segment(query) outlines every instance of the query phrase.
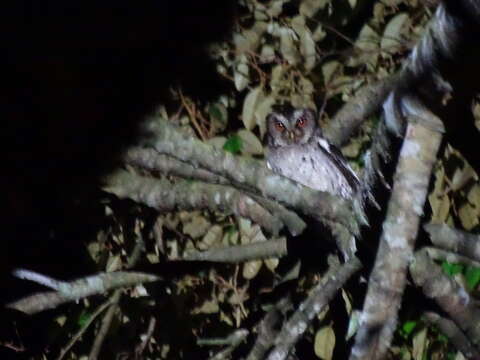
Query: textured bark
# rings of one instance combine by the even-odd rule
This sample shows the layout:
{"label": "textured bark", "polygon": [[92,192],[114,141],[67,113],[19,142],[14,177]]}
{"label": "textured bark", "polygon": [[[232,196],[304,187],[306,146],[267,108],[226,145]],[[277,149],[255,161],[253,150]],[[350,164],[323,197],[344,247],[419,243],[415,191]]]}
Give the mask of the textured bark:
{"label": "textured bark", "polygon": [[287,243],[285,238],[271,240],[244,245],[215,248],[201,252],[188,252],[181,260],[196,261],[208,261],[219,262],[236,263],[267,258],[280,257],[287,255]]}
{"label": "textured bark", "polygon": [[227,186],[202,183],[193,181],[179,180],[175,184],[163,179],[158,179],[143,177],[123,171],[118,171],[109,177],[105,189],[121,198],[128,198],[162,211],[172,211],[178,209],[188,210],[199,209],[206,209],[239,215],[250,219],[258,224],[273,234],[278,234],[283,225],[279,219],[271,215],[268,211],[247,195],[243,194],[237,190]]}
{"label": "textured bark", "polygon": [[250,158],[236,156],[183,134],[173,125],[164,120],[157,119],[150,122],[147,128],[151,138],[147,143],[160,153],[169,155],[183,161],[188,162],[194,166],[200,166],[218,175],[224,176],[238,186],[250,188],[268,198],[273,199],[299,210],[306,214],[313,216],[325,223],[339,223],[346,227],[354,234],[359,234],[359,226],[355,215],[349,202],[330,194],[313,190],[274,173],[265,167],[263,162]]}
{"label": "textured bark", "polygon": [[427,224],[423,227],[430,235],[432,242],[439,247],[456,252],[461,255],[468,257],[477,261],[480,261],[480,236],[452,228],[445,224]]}
{"label": "textured bark", "polygon": [[[132,165],[153,171],[157,171],[164,175],[172,175],[188,179],[194,179],[203,181],[209,183],[213,183],[225,185],[231,185],[231,183],[224,177],[215,174],[207,170],[190,165],[171,156],[160,154],[153,149],[147,148],[137,148],[130,149],[125,155],[124,158],[127,163]],[[290,211],[280,204],[276,202],[248,192],[245,193],[251,197],[258,203],[269,211],[274,217],[278,217],[287,227],[292,235],[296,236],[303,232],[306,226],[305,222],[294,212]]]}
{"label": "textured bark", "polygon": [[90,276],[69,282],[61,282],[61,287],[56,291],[38,293],[16,301],[7,305],[6,307],[31,314],[54,308],[63,303],[74,301],[90,296],[95,295],[102,294],[113,289],[135,285],[143,283],[157,281],[161,279],[159,276],[143,273],[118,271],[120,272],[102,273]]}
{"label": "textured bark", "polygon": [[407,266],[413,255],[413,250],[426,197],[430,178],[442,136],[439,132],[419,123],[409,123],[406,132],[394,180],[394,184],[389,204],[374,268],[370,276],[368,292],[365,301],[360,326],[351,355],[351,359],[363,359],[367,360],[382,359],[389,348],[397,322],[397,315],[406,281]]}
{"label": "textured bark", "polygon": [[397,79],[396,75],[387,78],[365,86],[337,112],[330,122],[322,129],[325,137],[334,145],[341,146],[345,144],[359,128],[368,117],[376,113],[392,89]]}

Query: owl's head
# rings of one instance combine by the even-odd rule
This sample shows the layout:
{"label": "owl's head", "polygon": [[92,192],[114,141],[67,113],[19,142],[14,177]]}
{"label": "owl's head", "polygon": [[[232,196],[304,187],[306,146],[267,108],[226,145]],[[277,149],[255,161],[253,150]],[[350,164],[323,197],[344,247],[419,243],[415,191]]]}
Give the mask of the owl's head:
{"label": "owl's head", "polygon": [[318,129],[316,121],[316,114],[314,110],[306,108],[295,108],[283,105],[273,107],[273,111],[266,118],[267,122],[268,144],[270,146],[286,146],[296,144],[304,144],[308,142]]}

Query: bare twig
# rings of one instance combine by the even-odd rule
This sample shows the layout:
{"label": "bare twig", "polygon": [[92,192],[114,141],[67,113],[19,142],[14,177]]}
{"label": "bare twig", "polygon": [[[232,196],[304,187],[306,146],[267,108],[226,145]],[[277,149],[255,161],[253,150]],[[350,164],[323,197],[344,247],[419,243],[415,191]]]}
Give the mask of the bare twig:
{"label": "bare twig", "polygon": [[277,257],[281,257],[287,255],[287,245],[285,237],[262,242],[258,242],[246,245],[232,246],[221,248],[216,248],[201,252],[188,252],[181,260],[196,261],[204,261],[221,262],[234,263],[243,262],[251,260],[263,259]]}
{"label": "bare twig", "polygon": [[89,317],[87,320],[77,332],[70,340],[67,345],[62,348],[58,357],[57,356],[57,360],[61,360],[68,352],[73,345],[78,341],[93,322],[106,308],[112,304],[111,298],[109,299],[99,306],[97,308]]}
{"label": "bare twig", "polygon": [[362,266],[358,258],[354,257],[346,263],[340,266],[332,266],[325,276],[323,281],[313,289],[308,298],[299,306],[297,310],[283,326],[275,341],[275,346],[268,356],[267,360],[281,360],[286,359],[292,348],[308,328],[312,320],[325,308],[336,293],[354,273],[358,271]]}

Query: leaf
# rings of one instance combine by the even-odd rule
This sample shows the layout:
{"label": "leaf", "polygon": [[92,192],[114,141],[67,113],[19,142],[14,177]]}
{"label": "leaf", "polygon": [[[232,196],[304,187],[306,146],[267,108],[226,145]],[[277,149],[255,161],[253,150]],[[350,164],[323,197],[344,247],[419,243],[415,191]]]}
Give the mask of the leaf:
{"label": "leaf", "polygon": [[279,259],[277,258],[267,258],[269,259],[265,259],[264,262],[267,268],[272,272],[274,272],[277,267],[279,263]]}
{"label": "leaf", "polygon": [[296,36],[292,29],[286,27],[282,27],[280,31],[280,52],[283,57],[290,65],[294,65],[298,64],[300,57],[294,40]]}
{"label": "leaf", "polygon": [[445,261],[443,262],[442,263],[442,269],[446,275],[453,276],[459,274],[463,271],[464,267],[463,265],[459,264],[453,264],[446,261]]}
{"label": "leaf", "polygon": [[471,204],[466,202],[467,203],[462,204],[458,211],[458,215],[462,224],[463,228],[468,231],[475,227],[476,226],[480,223],[474,208]]}
{"label": "leaf", "polygon": [[242,144],[241,150],[242,154],[247,155],[263,155],[263,147],[260,141],[253,132],[244,129],[237,132],[237,135],[241,138]]}
{"label": "leaf", "polygon": [[213,146],[214,148],[219,149],[223,149],[226,142],[227,142],[227,138],[223,136],[217,136],[207,140],[207,143]]}
{"label": "leaf", "polygon": [[208,108],[208,112],[210,116],[210,123],[212,127],[214,135],[221,132],[224,131],[227,125],[228,121],[228,113],[226,107],[221,102],[216,104],[211,104]]}
{"label": "leaf", "polygon": [[446,220],[449,214],[450,206],[450,201],[448,196],[439,197],[435,194],[431,194],[428,198],[429,198],[429,202],[432,210],[432,215],[431,222],[438,223],[442,223],[446,222]]}
{"label": "leaf", "polygon": [[197,244],[198,249],[203,250],[205,250],[211,248],[212,246],[221,242],[223,235],[223,231],[221,226],[217,225],[213,225],[204,236],[202,240],[202,241]]}
{"label": "leaf", "polygon": [[82,310],[82,311],[78,317],[77,322],[77,326],[80,328],[84,328],[87,323],[89,319],[92,314],[87,312],[84,310]]}
{"label": "leaf", "polygon": [[207,232],[211,225],[210,223],[205,217],[197,215],[198,216],[193,217],[191,221],[187,223],[183,226],[183,233],[189,235],[194,239],[199,238],[205,234]]}
{"label": "leaf", "polygon": [[411,334],[418,324],[417,321],[405,321],[402,325],[401,332],[407,337]]}
{"label": "leaf", "polygon": [[223,147],[224,150],[231,153],[236,154],[240,153],[242,149],[242,140],[238,135],[234,135],[229,138],[228,138]]}
{"label": "leaf", "polygon": [[471,167],[466,162],[464,167],[458,167],[455,171],[451,181],[451,187],[454,192],[459,190],[463,188],[469,181],[477,181],[477,176],[475,172],[472,167]]}
{"label": "leaf", "polygon": [[242,274],[245,279],[251,279],[255,278],[259,271],[262,265],[262,261],[260,260],[255,260],[251,261],[248,261],[244,263],[243,267]]}
{"label": "leaf", "polygon": [[385,51],[390,54],[393,54],[397,52],[402,48],[402,41],[405,30],[409,27],[410,21],[408,14],[404,13],[399,13],[390,20],[385,29],[383,35],[381,42],[381,49]]}
{"label": "leaf", "polygon": [[257,108],[255,115],[256,119],[258,125],[260,130],[260,134],[261,138],[263,138],[266,132],[266,119],[267,115],[271,112],[272,108],[272,104],[273,106],[275,104],[275,100],[273,96],[269,96],[265,98],[264,98]]}
{"label": "leaf", "polygon": [[236,67],[234,73],[234,83],[237,90],[240,91],[244,90],[247,86],[249,82],[249,71],[248,60],[246,56],[242,55],[240,58],[239,62]]}
{"label": "leaf", "polygon": [[255,127],[256,123],[255,112],[259,104],[264,97],[263,90],[261,86],[257,86],[249,92],[245,98],[243,105],[242,114],[242,120],[244,125],[247,130],[251,130]]}
{"label": "leaf", "polygon": [[327,326],[322,328],[317,332],[315,336],[314,347],[314,351],[317,356],[321,359],[326,360],[331,360],[333,355],[333,351],[335,346],[335,334],[333,330],[330,326]]}
{"label": "leaf", "polygon": [[366,64],[373,70],[374,70],[378,62],[379,52],[378,50],[380,45],[380,36],[366,23],[361,30],[355,42],[355,48],[358,49],[355,53],[355,56],[350,57],[348,60],[347,65],[351,67],[362,66]]}
{"label": "leaf", "polygon": [[192,310],[192,314],[214,314],[219,312],[220,308],[217,300],[215,299],[210,299],[212,300],[207,300],[203,302],[200,306],[196,307]]}
{"label": "leaf", "polygon": [[342,288],[341,290],[341,294],[343,299],[344,300],[347,314],[351,314],[352,312],[352,304],[348,293]]}
{"label": "leaf", "polygon": [[428,340],[427,339],[427,330],[428,329],[424,328],[416,334],[413,338],[413,346],[412,355],[413,359],[418,360],[422,360],[427,347]]}
{"label": "leaf", "polygon": [[357,310],[354,310],[351,314],[350,316],[347,333],[346,338],[346,340],[348,340],[354,336],[358,329],[360,324],[360,320],[361,312]]}
{"label": "leaf", "polygon": [[476,288],[480,281],[480,268],[471,266],[467,266],[466,273],[465,271],[465,276],[467,283],[469,289],[472,290]]}
{"label": "leaf", "polygon": [[480,187],[477,183],[471,187],[471,188],[468,193],[467,198],[470,204],[472,204],[472,205],[475,210],[475,214],[480,217]]}
{"label": "leaf", "polygon": [[305,23],[305,19],[303,15],[298,15],[292,19],[292,26],[299,37],[300,43],[300,53],[302,54],[304,61],[304,66],[307,71],[311,70],[316,64],[316,58],[317,58],[315,41],[314,41],[311,33]]}
{"label": "leaf", "polygon": [[324,83],[327,84],[329,83],[340,68],[341,66],[340,62],[339,62],[335,60],[324,63],[322,66],[322,72],[324,80]]}

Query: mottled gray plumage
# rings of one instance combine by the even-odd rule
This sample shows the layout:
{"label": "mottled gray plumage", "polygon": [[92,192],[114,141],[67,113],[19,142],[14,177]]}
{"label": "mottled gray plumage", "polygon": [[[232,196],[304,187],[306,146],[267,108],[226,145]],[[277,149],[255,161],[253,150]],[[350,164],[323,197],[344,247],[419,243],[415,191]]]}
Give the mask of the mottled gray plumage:
{"label": "mottled gray plumage", "polygon": [[276,106],[267,117],[268,150],[266,158],[268,167],[278,173],[313,189],[324,191],[350,199],[359,189],[360,184],[357,176],[348,164],[339,150],[324,139],[316,121],[316,115],[313,110],[302,108],[294,108],[290,106]]}

